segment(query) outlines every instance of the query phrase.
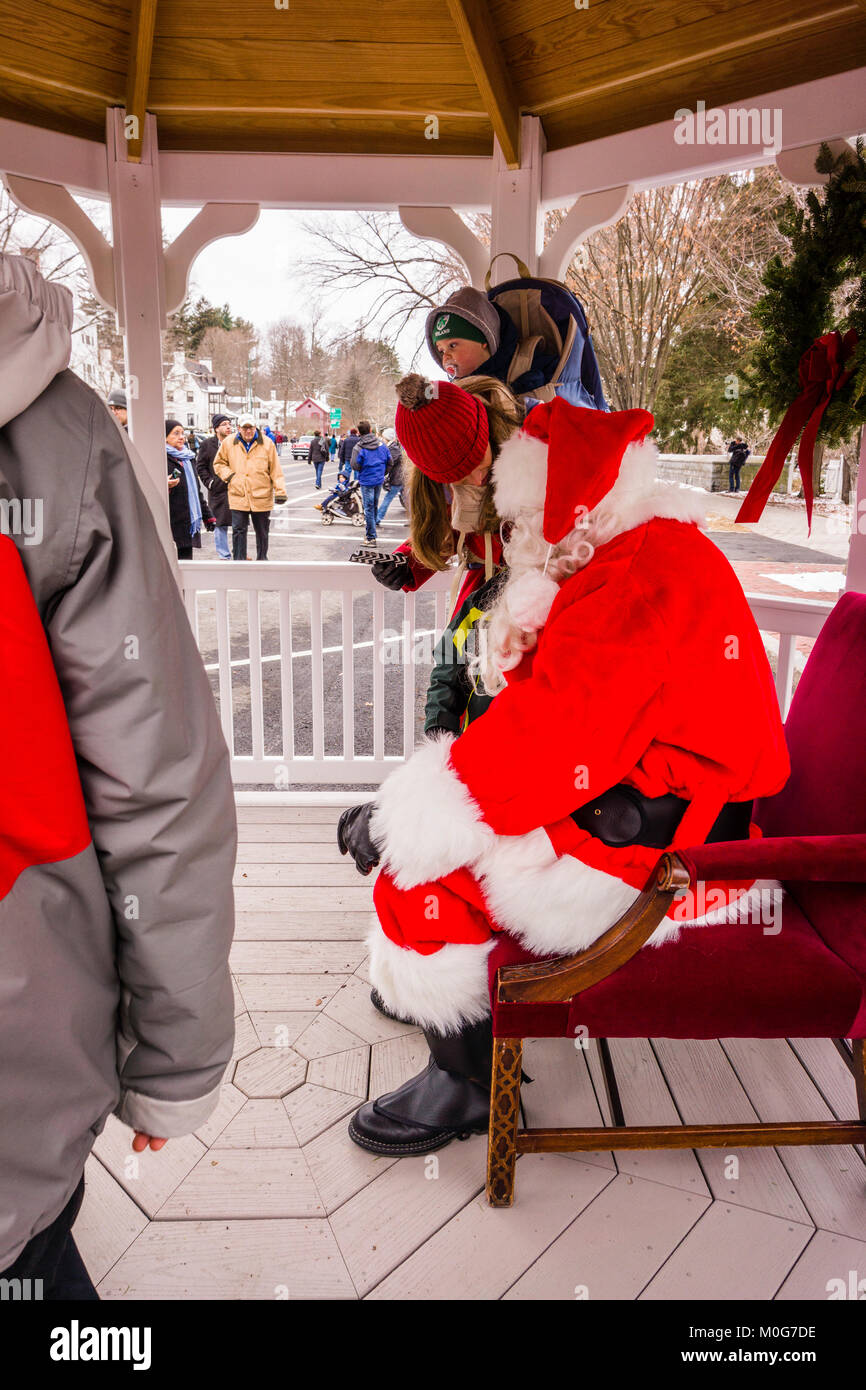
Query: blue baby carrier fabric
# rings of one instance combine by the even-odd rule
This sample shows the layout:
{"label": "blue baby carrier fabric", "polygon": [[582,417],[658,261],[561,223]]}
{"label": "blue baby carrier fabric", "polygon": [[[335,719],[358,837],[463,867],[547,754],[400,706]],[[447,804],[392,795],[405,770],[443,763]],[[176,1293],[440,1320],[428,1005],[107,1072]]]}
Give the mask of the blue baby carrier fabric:
{"label": "blue baby carrier fabric", "polygon": [[489,288],[490,271],[487,278],[487,296],[501,315],[505,313],[514,326],[518,343],[507,374],[507,383],[516,394],[542,395],[545,400],[554,394],[562,396],[574,405],[608,411],[609,407],[605,399],[597,360],[584,309],[577,297],[561,282],[530,275],[525,265],[514,256],[521,273],[518,277]]}

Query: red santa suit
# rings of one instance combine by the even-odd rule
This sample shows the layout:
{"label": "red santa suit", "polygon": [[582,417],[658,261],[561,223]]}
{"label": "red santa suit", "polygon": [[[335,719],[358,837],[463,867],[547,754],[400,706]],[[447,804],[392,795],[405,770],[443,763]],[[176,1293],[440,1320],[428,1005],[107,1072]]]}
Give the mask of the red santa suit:
{"label": "red santa suit", "polygon": [[[646,411],[607,413],[575,408],[560,398],[535,408],[493,465],[499,516],[535,516],[551,548],[566,540],[575,525],[597,540],[590,561],[557,585],[536,570],[526,588],[537,640],[507,675],[507,687],[459,738],[430,741],[382,785],[370,825],[384,865],[374,890],[378,919],[370,938],[372,981],[391,1010],[441,1032],[455,1031],[489,1011],[486,963],[495,930],[507,930],[540,956],[581,951],[610,927],[640,894],[661,852],[658,848],[609,846],[576,825],[570,813],[622,782],[651,798],[673,793],[689,803],[669,848],[703,842],[724,804],[775,794],[785,782],[789,768],[778,704],[763,644],[739,582],[725,557],[702,532],[701,493],[655,481],[656,450],[641,440],[654,421]],[[653,937],[654,944],[678,934],[679,921],[667,921]]]}

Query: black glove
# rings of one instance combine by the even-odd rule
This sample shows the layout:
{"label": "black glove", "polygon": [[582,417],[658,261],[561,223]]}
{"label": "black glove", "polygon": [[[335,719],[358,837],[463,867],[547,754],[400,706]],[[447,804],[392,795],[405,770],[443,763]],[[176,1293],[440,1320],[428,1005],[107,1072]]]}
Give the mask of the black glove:
{"label": "black glove", "polygon": [[399,592],[411,577],[411,572],[406,561],[391,557],[390,559],[377,561],[371,566],[372,573],[378,582],[389,589]]}
{"label": "black glove", "polygon": [[375,802],[369,802],[351,807],[342,814],[338,822],[337,833],[337,842],[341,854],[351,853],[360,874],[367,876],[380,861],[380,848],[371,837],[369,827],[370,818],[375,808]]}
{"label": "black glove", "polygon": [[209,532],[213,532],[215,528],[215,522],[214,518],[207,518],[204,523],[207,531]]}
{"label": "black glove", "polygon": [[277,505],[281,505],[287,502],[287,496],[275,496],[275,502]]}

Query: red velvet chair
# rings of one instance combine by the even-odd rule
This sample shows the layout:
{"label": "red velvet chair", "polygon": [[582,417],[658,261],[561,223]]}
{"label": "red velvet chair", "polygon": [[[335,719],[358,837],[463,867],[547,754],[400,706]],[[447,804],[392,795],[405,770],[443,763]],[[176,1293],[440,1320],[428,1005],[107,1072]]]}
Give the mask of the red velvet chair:
{"label": "red velvet chair", "polygon": [[[793,771],[784,791],[754,807],[764,839],[706,845],[661,856],[656,873],[634,906],[589,949],[573,957],[540,961],[503,933],[490,957],[494,1047],[487,1191],[490,1204],[503,1207],[512,1203],[517,1153],[665,1147],[677,1148],[866,1142],[866,741],[862,723],[866,709],[866,595],[849,593],[840,598],[817,640],[795,694],[785,728]],[[777,1124],[625,1126],[606,1038],[785,1038],[791,1036],[833,1038],[855,1077],[859,1120]],[[598,1040],[614,1125],[607,1129],[518,1129],[523,1038],[575,1036],[578,1029]],[[785,887],[780,930],[773,935],[750,923],[683,928],[679,940],[641,950],[681,889],[723,878],[779,879]]]}

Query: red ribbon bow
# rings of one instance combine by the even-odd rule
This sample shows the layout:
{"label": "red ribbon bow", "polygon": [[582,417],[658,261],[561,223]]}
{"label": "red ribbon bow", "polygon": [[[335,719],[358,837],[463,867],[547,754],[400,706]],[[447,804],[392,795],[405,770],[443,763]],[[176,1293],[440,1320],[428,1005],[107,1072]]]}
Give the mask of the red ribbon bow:
{"label": "red ribbon bow", "polygon": [[802,430],[797,459],[801,474],[809,531],[811,527],[813,493],[814,447],[821,419],[834,393],[844,387],[854,370],[844,371],[844,365],[853,353],[858,341],[856,331],[850,328],[843,338],[838,330],[818,338],[801,357],[799,365],[800,394],[789,407],[775,435],[764,460],[736,517],[737,522],[753,522],[760,518],[768,497],[779,477],[786,458]]}

